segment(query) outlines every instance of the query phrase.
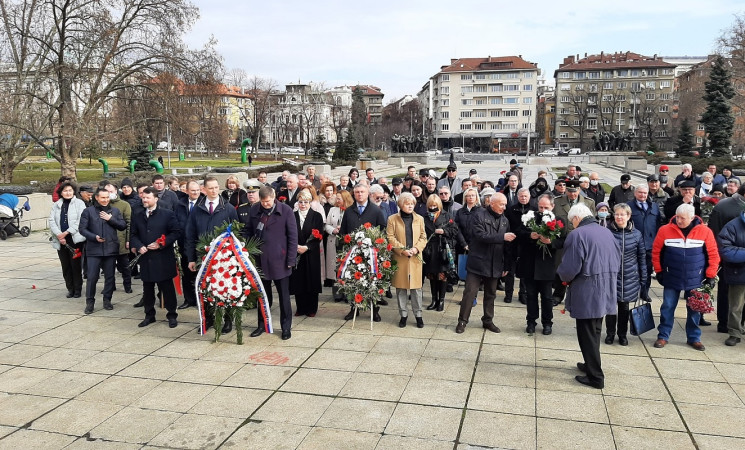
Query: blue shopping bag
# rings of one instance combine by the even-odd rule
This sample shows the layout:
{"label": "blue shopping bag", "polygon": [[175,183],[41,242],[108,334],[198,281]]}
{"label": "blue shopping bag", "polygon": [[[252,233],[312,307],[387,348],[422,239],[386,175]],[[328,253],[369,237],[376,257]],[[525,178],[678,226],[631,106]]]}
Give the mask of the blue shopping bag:
{"label": "blue shopping bag", "polygon": [[465,281],[467,273],[466,268],[467,261],[468,259],[468,255],[466,254],[459,254],[458,257],[458,275],[459,279]]}

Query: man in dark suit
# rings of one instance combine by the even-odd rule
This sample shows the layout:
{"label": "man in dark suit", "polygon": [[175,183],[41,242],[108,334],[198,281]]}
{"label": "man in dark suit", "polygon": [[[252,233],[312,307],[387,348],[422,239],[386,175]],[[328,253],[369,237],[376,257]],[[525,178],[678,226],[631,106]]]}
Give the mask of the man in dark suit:
{"label": "man in dark suit", "polygon": [[140,254],[141,278],[143,285],[143,298],[145,313],[145,318],[138,326],[143,327],[155,322],[155,284],[162,294],[170,329],[177,326],[177,302],[173,279],[177,274],[177,265],[173,245],[180,236],[181,232],[175,213],[170,210],[158,207],[158,198],[155,189],[149,187],[144,189],[142,196],[144,210],[140,212],[133,218],[131,226],[131,247],[133,251]]}
{"label": "man in dark suit", "polygon": [[650,302],[649,291],[651,284],[651,274],[653,270],[652,261],[652,249],[655,238],[660,227],[664,225],[662,213],[659,208],[658,204],[649,197],[649,189],[648,184],[644,183],[636,186],[634,190],[635,200],[629,201],[628,204],[631,209],[631,220],[635,228],[641,232],[644,241],[646,252],[646,256],[647,278],[642,283],[640,294],[640,299]]}
{"label": "man in dark suit", "polygon": [[179,202],[176,209],[176,216],[179,224],[179,228],[183,231],[179,234],[178,245],[180,254],[182,273],[181,279],[184,302],[178,309],[184,309],[197,306],[197,301],[195,289],[196,272],[189,270],[188,266],[189,260],[186,251],[184,231],[187,225],[189,216],[193,209],[204,196],[202,193],[198,182],[192,180],[187,183],[187,198]]}
{"label": "man in dark suit", "polygon": [[293,208],[297,200],[297,195],[299,192],[299,180],[297,175],[291,174],[286,179],[286,191],[281,191],[278,195],[278,200],[286,204],[291,208]]}
{"label": "man in dark suit", "polygon": [[[369,223],[373,226],[384,230],[387,225],[385,221],[383,211],[369,200],[369,187],[363,184],[357,184],[353,191],[355,203],[347,209],[344,213],[340,227],[339,236],[343,236],[351,233],[364,224]],[[377,322],[382,320],[379,314],[379,307],[375,306],[373,310],[373,320]],[[355,309],[353,305],[349,313],[345,316],[344,320],[350,320],[354,317]],[[342,239],[337,239],[337,242],[342,242]]]}
{"label": "man in dark suit", "polygon": [[[225,222],[231,223],[237,221],[238,217],[235,208],[224,200],[220,195],[220,185],[217,179],[213,177],[207,177],[204,181],[205,197],[197,202],[189,215],[186,228],[185,241],[184,240],[188,261],[188,270],[196,272],[196,261],[197,257],[196,246],[200,236],[213,232],[216,227],[221,225]],[[232,329],[232,321],[226,317],[221,334],[229,333]],[[214,316],[206,314],[206,328],[211,328],[214,323]]]}

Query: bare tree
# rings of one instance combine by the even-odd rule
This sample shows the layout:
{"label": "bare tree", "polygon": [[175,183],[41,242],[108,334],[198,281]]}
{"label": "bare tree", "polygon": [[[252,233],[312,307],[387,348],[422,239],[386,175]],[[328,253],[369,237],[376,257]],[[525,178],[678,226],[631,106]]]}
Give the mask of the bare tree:
{"label": "bare tree", "polygon": [[584,144],[586,137],[586,133],[588,129],[588,121],[590,114],[591,108],[598,108],[594,105],[588,105],[588,100],[587,93],[582,89],[576,89],[570,97],[569,101],[570,111],[568,115],[564,115],[563,120],[566,120],[566,125],[571,129],[577,133],[579,142],[579,148],[585,149]]}
{"label": "bare tree", "polygon": [[263,78],[256,76],[251,77],[245,86],[251,98],[252,107],[251,111],[242,110],[243,117],[247,125],[247,135],[251,138],[253,147],[257,150],[261,143],[262,133],[265,127],[269,125],[273,107],[271,101],[271,94],[276,90],[277,84],[273,79]]}

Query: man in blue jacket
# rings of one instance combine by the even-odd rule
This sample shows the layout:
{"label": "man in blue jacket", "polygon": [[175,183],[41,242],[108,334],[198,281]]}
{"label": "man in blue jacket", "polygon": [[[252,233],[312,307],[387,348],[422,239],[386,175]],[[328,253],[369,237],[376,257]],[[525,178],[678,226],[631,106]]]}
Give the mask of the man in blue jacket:
{"label": "man in blue jacket", "polygon": [[728,301],[729,311],[727,326],[729,336],[725,341],[726,345],[733,346],[741,342],[745,328],[742,324],[743,305],[745,304],[745,213],[741,213],[738,217],[728,222],[719,234],[719,240],[721,244],[722,268],[728,283]]}
{"label": "man in blue jacket", "polygon": [[113,310],[111,299],[113,294],[115,278],[115,264],[119,249],[118,231],[126,230],[127,225],[120,211],[110,206],[109,192],[104,188],[98,188],[95,195],[96,203],[83,211],[80,222],[79,231],[86,239],[87,272],[88,276],[86,286],[86,306],[84,310],[84,314],[91,314],[94,310],[96,286],[102,268],[104,275],[103,304],[105,310]]}
{"label": "man in blue jacket", "polygon": [[643,237],[646,252],[646,256],[645,260],[647,269],[647,276],[645,280],[641,280],[642,284],[640,292],[640,298],[645,301],[650,302],[649,291],[651,283],[651,274],[653,270],[652,261],[652,249],[655,238],[659,229],[663,224],[662,214],[657,203],[652,201],[649,197],[649,189],[647,183],[642,183],[637,185],[634,191],[634,200],[627,202],[631,209],[631,220],[635,228],[641,232]]}

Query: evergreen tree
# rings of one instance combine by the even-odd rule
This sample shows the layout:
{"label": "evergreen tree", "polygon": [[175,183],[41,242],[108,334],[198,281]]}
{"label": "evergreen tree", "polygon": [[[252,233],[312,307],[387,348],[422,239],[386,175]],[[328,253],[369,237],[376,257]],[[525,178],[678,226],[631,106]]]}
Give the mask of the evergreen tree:
{"label": "evergreen tree", "polygon": [[691,156],[691,153],[694,147],[694,139],[691,126],[686,118],[682,120],[678,135],[677,145],[676,152],[679,157],[687,156]]}
{"label": "evergreen tree", "polygon": [[358,145],[354,135],[353,127],[351,125],[347,130],[346,135],[346,139],[339,139],[339,143],[337,145],[337,149],[334,155],[334,160],[342,162],[342,161],[347,162],[355,161],[357,158],[356,152]]}
{"label": "evergreen tree", "polygon": [[709,81],[705,82],[705,94],[702,98],[708,103],[701,120],[709,139],[709,145],[713,152],[713,156],[723,156],[730,153],[730,144],[734,126],[734,120],[729,102],[736,94],[731,82],[731,77],[725,66],[725,60],[719,55],[712,65]]}
{"label": "evergreen tree", "polygon": [[314,144],[312,151],[312,157],[322,159],[326,157],[326,142],[325,138],[322,134],[318,134],[315,139]]}
{"label": "evergreen tree", "polygon": [[336,162],[344,161],[344,159],[346,152],[346,145],[343,134],[339,133],[333,157],[333,161]]}
{"label": "evergreen tree", "polygon": [[144,171],[155,170],[149,164],[150,160],[154,159],[154,152],[150,148],[150,142],[146,139],[142,139],[135,148],[129,151],[129,160],[137,160],[134,171]]}
{"label": "evergreen tree", "polygon": [[365,146],[367,125],[367,116],[362,89],[359,86],[354,89],[352,96],[351,115],[351,120],[352,124],[350,128],[353,132],[355,141],[361,146]]}

